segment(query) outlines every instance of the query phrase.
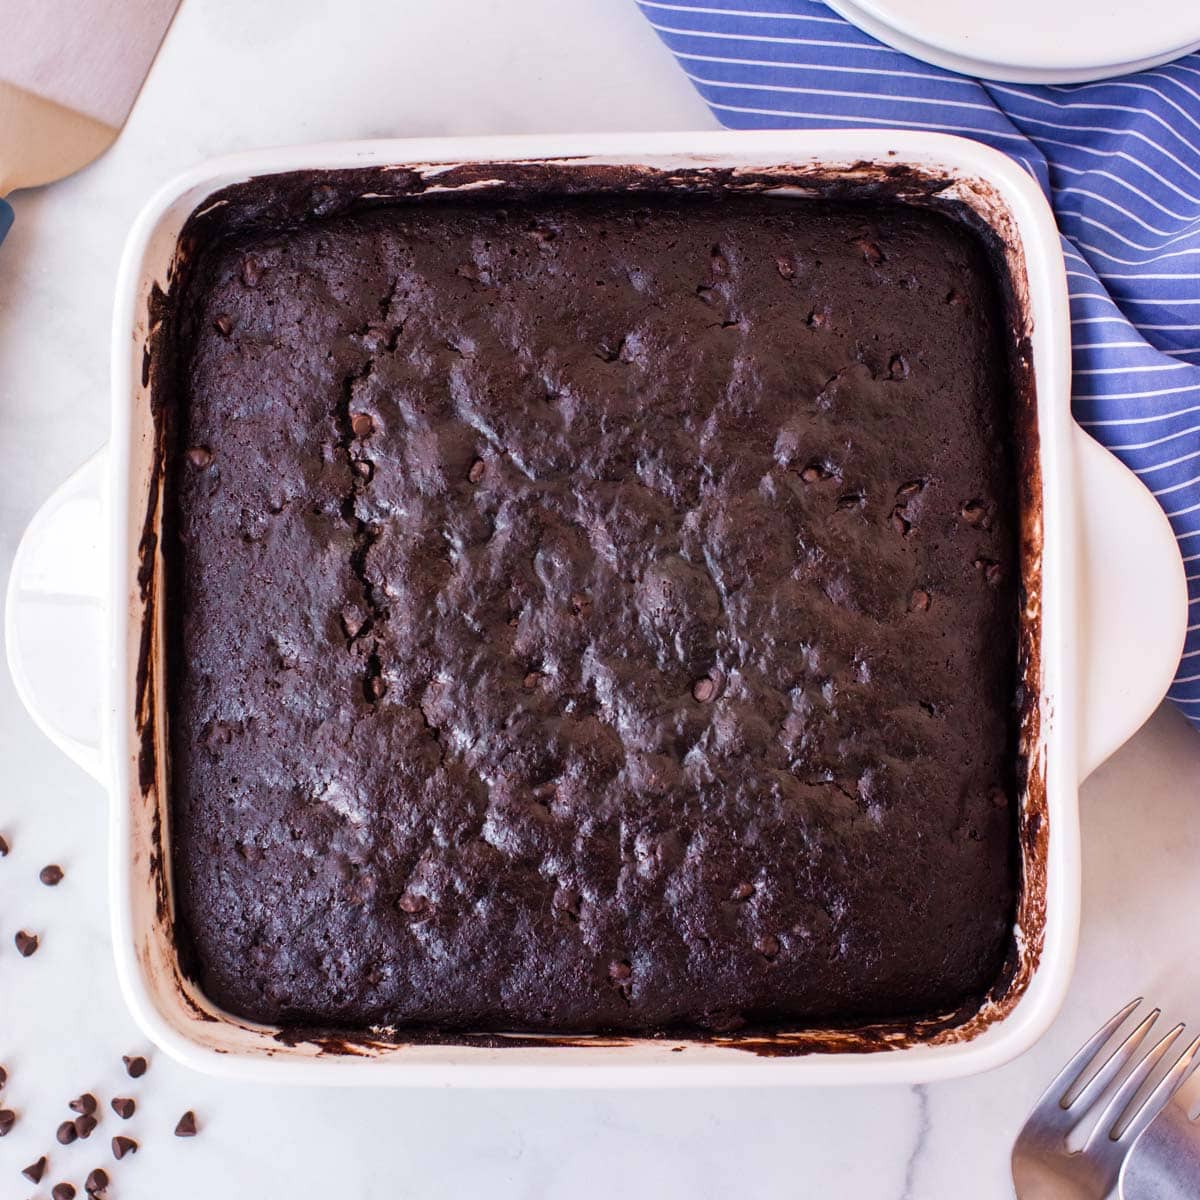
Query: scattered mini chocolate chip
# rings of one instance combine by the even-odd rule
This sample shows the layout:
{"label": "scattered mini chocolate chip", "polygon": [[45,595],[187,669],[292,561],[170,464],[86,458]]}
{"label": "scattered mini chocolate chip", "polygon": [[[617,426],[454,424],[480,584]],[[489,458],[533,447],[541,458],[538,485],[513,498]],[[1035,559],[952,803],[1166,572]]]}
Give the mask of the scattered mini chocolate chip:
{"label": "scattered mini chocolate chip", "polygon": [[175,1136],[183,1138],[189,1138],[197,1135],[197,1125],[194,1112],[188,1109],[180,1118],[175,1128],[174,1132]]}
{"label": "scattered mini chocolate chip", "polygon": [[832,473],[828,468],[821,464],[817,463],[810,463],[801,472],[801,479],[806,483],[815,483],[824,481],[830,478]]}
{"label": "scattered mini chocolate chip", "polygon": [[74,1200],[76,1194],[76,1189],[73,1184],[64,1181],[54,1185],[51,1191],[52,1200]]}
{"label": "scattered mini chocolate chip", "polygon": [[146,1059],[142,1056],[122,1056],[122,1060],[126,1068],[128,1075],[132,1078],[139,1078],[145,1074],[148,1066]]}
{"label": "scattered mini chocolate chip", "polygon": [[39,874],[39,879],[42,884],[51,887],[56,886],[61,882],[64,877],[64,873],[61,867],[56,864],[51,864],[42,868]]}
{"label": "scattered mini chocolate chip", "polygon": [[572,610],[576,615],[584,617],[589,616],[591,609],[591,600],[585,593],[577,592],[572,594],[570,601]]}
{"label": "scattered mini chocolate chip", "polygon": [[780,944],[778,940],[775,936],[768,934],[760,937],[754,943],[754,948],[769,961],[774,960],[778,955],[780,948]]}
{"label": "scattered mini chocolate chip", "polygon": [[44,1174],[47,1164],[47,1158],[43,1155],[38,1160],[22,1169],[21,1174],[31,1182],[35,1184],[40,1182]]}
{"label": "scattered mini chocolate chip", "polygon": [[261,265],[255,255],[247,255],[243,260],[241,267],[241,277],[246,286],[253,288],[257,286],[261,278],[262,270]]}
{"label": "scattered mini chocolate chip", "polygon": [[878,265],[885,260],[885,256],[880,248],[876,243],[865,238],[855,240],[854,245],[860,250],[865,260],[872,265]]}
{"label": "scattered mini chocolate chip", "polygon": [[709,677],[703,677],[693,682],[692,693],[695,700],[701,703],[710,702],[716,693],[716,683]]}
{"label": "scattered mini chocolate chip", "polygon": [[731,900],[738,902],[742,902],[748,899],[753,895],[755,890],[754,885],[743,882],[735,886],[730,895]]}
{"label": "scattered mini chocolate chip", "polygon": [[929,593],[923,589],[913,589],[913,591],[910,596],[909,607],[909,611],[920,612],[928,611],[931,602]]}
{"label": "scattered mini chocolate chip", "polygon": [[34,954],[39,946],[39,936],[24,930],[19,930],[14,937],[14,943],[20,955],[27,958]]}
{"label": "scattered mini chocolate chip", "polygon": [[0,1109],[0,1137],[6,1136],[12,1129],[16,1122],[16,1114],[12,1109]]}
{"label": "scattered mini chocolate chip", "polygon": [[98,1123],[95,1117],[90,1114],[83,1114],[74,1119],[74,1125],[77,1135],[82,1139],[87,1139],[95,1129]]}
{"label": "scattered mini chocolate chip", "polygon": [[93,1094],[85,1093],[70,1101],[68,1107],[73,1111],[77,1113],[89,1115],[94,1114],[98,1107],[96,1098]]}
{"label": "scattered mini chocolate chip", "polygon": [[112,1151],[115,1158],[119,1160],[123,1159],[126,1155],[131,1154],[136,1152],[138,1148],[138,1143],[131,1138],[122,1135],[118,1135],[113,1138],[111,1142]]}
{"label": "scattered mini chocolate chip", "polygon": [[56,1131],[56,1140],[62,1145],[68,1145],[77,1140],[78,1132],[73,1121],[64,1121],[58,1127]]}
{"label": "scattered mini chocolate chip", "polygon": [[185,456],[190,465],[199,471],[208,467],[212,461],[212,454],[208,448],[201,446],[196,446],[188,449]]}
{"label": "scattered mini chocolate chip", "polygon": [[620,960],[610,963],[608,970],[609,977],[614,983],[621,984],[626,982],[632,977],[632,965],[626,960]]}
{"label": "scattered mini chocolate chip", "polygon": [[228,337],[232,331],[233,325],[231,318],[227,315],[221,314],[215,317],[213,323],[218,332],[223,336]]}
{"label": "scattered mini chocolate chip", "polygon": [[373,465],[370,461],[363,459],[355,459],[352,465],[352,469],[355,475],[368,482],[372,479],[374,471]]}
{"label": "scattered mini chocolate chip", "polygon": [[95,1196],[107,1190],[110,1180],[107,1172],[102,1168],[96,1168],[89,1173],[85,1182],[85,1191],[88,1196]]}
{"label": "scattered mini chocolate chip", "polygon": [[402,911],[411,915],[421,912],[425,909],[427,902],[425,897],[411,892],[404,892],[396,903]]}
{"label": "scattered mini chocolate chip", "polygon": [[972,526],[979,526],[983,521],[986,515],[986,508],[982,502],[977,500],[973,500],[966,503],[961,507],[960,514],[965,522]]}
{"label": "scattered mini chocolate chip", "polygon": [[374,432],[374,419],[368,412],[359,412],[352,415],[351,420],[351,427],[355,437],[361,439],[367,438]]}
{"label": "scattered mini chocolate chip", "polygon": [[792,279],[795,275],[795,268],[791,260],[784,256],[779,256],[776,261],[777,268],[778,272],[783,279],[788,280]]}
{"label": "scattered mini chocolate chip", "polygon": [[8,855],[10,847],[8,841],[0,834],[0,858],[6,857]]}
{"label": "scattered mini chocolate chip", "polygon": [[897,354],[892,357],[889,363],[888,375],[891,380],[901,380],[907,378],[909,374],[909,365],[906,359],[903,355]]}
{"label": "scattered mini chocolate chip", "polygon": [[537,688],[542,678],[541,672],[531,671],[524,676],[523,683],[524,690],[531,691]]}
{"label": "scattered mini chocolate chip", "polygon": [[131,1118],[136,1110],[136,1103],[134,1099],[126,1097],[116,1097],[111,1102],[111,1106],[113,1110],[121,1119],[126,1120]]}
{"label": "scattered mini chocolate chip", "polygon": [[478,483],[482,478],[485,472],[486,466],[482,459],[476,458],[473,462],[468,473],[468,478],[471,483]]}

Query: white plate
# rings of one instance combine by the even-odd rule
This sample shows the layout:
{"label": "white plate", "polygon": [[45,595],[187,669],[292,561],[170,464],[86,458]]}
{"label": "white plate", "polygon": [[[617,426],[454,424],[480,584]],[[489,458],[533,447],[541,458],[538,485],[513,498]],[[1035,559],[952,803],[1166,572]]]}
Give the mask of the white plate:
{"label": "white plate", "polygon": [[864,31],[896,49],[933,64],[968,75],[1005,81],[1048,84],[1087,81],[1128,74],[1168,62],[1200,47],[1200,4],[1194,0],[1141,0],[1136,6],[1125,0],[1007,0],[1002,4],[966,4],[959,0],[826,0],[828,6]]}

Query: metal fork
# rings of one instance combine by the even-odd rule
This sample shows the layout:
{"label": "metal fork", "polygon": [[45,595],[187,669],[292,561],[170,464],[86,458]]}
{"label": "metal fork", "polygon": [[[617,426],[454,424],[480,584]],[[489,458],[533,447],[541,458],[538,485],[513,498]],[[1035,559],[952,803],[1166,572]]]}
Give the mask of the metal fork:
{"label": "metal fork", "polygon": [[1123,1200],[1195,1200],[1200,1194],[1200,1119],[1193,1121],[1189,1115],[1200,1099],[1200,1070],[1180,1087],[1135,1142],[1122,1166],[1120,1174],[1120,1193]]}
{"label": "metal fork", "polygon": [[[1082,1048],[1043,1094],[1019,1135],[1012,1153],[1013,1180],[1019,1200],[1104,1200],[1116,1186],[1122,1162],[1138,1136],[1184,1080],[1200,1047],[1200,1037],[1192,1041],[1145,1097],[1138,1094],[1184,1030],[1181,1024],[1171,1030],[1134,1064],[1138,1051],[1161,1012],[1154,1008],[1102,1062],[1100,1053],[1141,1002],[1140,997],[1123,1007]],[[1093,1114],[1114,1084],[1116,1088],[1103,1106],[1081,1150],[1071,1151],[1067,1138],[1082,1121]]]}

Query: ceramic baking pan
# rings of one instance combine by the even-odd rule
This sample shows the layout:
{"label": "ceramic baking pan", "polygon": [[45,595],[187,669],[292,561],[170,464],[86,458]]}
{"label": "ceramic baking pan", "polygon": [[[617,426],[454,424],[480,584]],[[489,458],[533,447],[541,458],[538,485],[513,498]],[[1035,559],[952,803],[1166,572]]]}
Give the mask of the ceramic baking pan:
{"label": "ceramic baking pan", "polygon": [[[914,1082],[979,1072],[1017,1055],[1044,1031],[1059,1008],[1072,967],[1079,917],[1078,783],[1138,728],[1162,698],[1177,663],[1186,623],[1186,589],[1178,550],[1162,512],[1138,479],[1074,425],[1069,410],[1070,325],[1062,254],[1052,214],[1038,187],[1014,162],[981,144],[942,135],[884,130],[383,141],[309,146],[239,155],[203,166],[171,183],[147,204],[129,235],[117,285],[112,353],[112,423],[110,444],[51,496],[29,527],[16,556],[7,607],[8,655],[18,690],[37,723],[67,754],[104,784],[111,808],[111,897],[115,951],[125,996],[147,1035],[166,1051],[201,1070],[272,1080],[417,1085],[553,1086]],[[162,303],[186,258],[180,231],[225,188],[258,176],[316,170],[334,172],[308,201],[317,213],[349,188],[366,198],[465,189],[499,197],[516,183],[555,191],[716,187],[790,196],[887,193],[904,202],[951,208],[989,229],[1009,289],[1022,500],[1022,793],[1018,834],[1024,875],[1009,972],[978,1008],[903,1026],[712,1036],[697,1039],[480,1037],[425,1042],[383,1029],[357,1038],[250,1025],[216,1009],[181,970],[173,928],[165,751],[160,442],[150,396]]]}

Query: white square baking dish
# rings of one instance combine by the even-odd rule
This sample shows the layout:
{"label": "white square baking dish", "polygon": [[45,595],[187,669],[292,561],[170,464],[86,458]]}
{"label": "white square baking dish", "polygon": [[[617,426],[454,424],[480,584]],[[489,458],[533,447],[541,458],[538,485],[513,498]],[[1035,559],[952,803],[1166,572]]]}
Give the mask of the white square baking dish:
{"label": "white square baking dish", "polygon": [[[120,977],[130,1008],[148,1036],[165,1051],[200,1070],[275,1081],[409,1085],[554,1086],[915,1082],[985,1071],[1023,1051],[1045,1030],[1059,1008],[1072,968],[1079,915],[1078,783],[1140,726],[1163,696],[1178,661],[1186,623],[1186,586],[1177,547],[1164,515],[1137,478],[1074,425],[1069,412],[1070,328],[1062,253],[1051,210],[1034,182],[1012,160],[975,142],[933,134],[887,130],[376,141],[300,147],[239,155],[203,166],[168,185],[143,210],[129,236],[117,286],[112,363],[112,430],[109,445],[56,492],[33,520],[19,548],[9,588],[6,621],[9,663],[19,692],[36,721],[66,753],[103,783],[110,795],[113,935]],[[491,1037],[440,1043],[408,1041],[385,1030],[371,1037],[304,1035],[249,1024],[217,1010],[180,970],[173,931],[164,748],[162,565],[158,549],[162,480],[148,369],[162,293],[169,291],[184,223],[224,187],[258,176],[310,170],[367,172],[385,194],[391,179],[417,179],[425,192],[496,187],[512,170],[535,170],[568,186],[606,177],[634,187],[673,187],[704,177],[729,187],[803,196],[833,180],[849,192],[881,186],[910,202],[963,204],[999,237],[1010,276],[1021,382],[1017,403],[1022,453],[1025,704],[1021,747],[1029,768],[1018,833],[1025,867],[1012,979],[974,1014],[906,1029],[795,1031],[770,1037],[726,1035],[696,1039]],[[87,676],[95,683],[64,695],[60,680]]]}

